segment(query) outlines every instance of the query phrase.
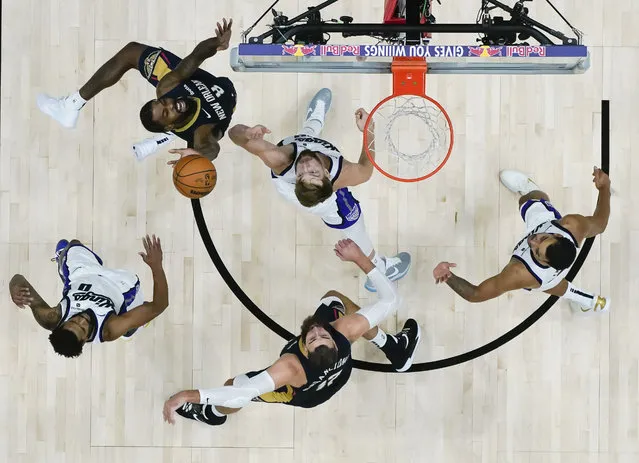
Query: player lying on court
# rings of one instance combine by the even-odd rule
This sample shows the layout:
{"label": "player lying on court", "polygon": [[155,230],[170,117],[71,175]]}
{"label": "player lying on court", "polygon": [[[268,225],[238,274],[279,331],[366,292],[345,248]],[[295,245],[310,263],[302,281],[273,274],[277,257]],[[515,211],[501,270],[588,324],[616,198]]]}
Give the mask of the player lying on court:
{"label": "player lying on court", "polygon": [[354,263],[377,285],[378,301],[361,309],[345,296],[335,291],[329,291],[320,301],[320,305],[314,315],[305,319],[301,327],[301,334],[287,343],[281,352],[279,359],[268,368],[240,375],[226,381],[225,386],[207,390],[188,390],[179,392],[164,403],[163,418],[170,423],[175,423],[175,414],[211,425],[222,425],[229,415],[238,411],[252,401],[284,404],[306,408],[313,408],[327,401],[347,383],[352,370],[351,344],[361,337],[371,340],[378,338],[382,349],[398,370],[405,371],[410,367],[417,346],[420,340],[420,330],[415,320],[408,319],[403,329],[391,343],[391,338],[375,327],[396,311],[400,303],[400,298],[390,281],[371,261],[352,240],[343,240],[337,243],[335,250],[340,259]]}
{"label": "player lying on court", "polygon": [[143,239],[144,251],[139,253],[146,264],[151,268],[154,284],[152,302],[145,302],[140,287],[140,282],[136,275],[125,270],[110,269],[103,266],[102,259],[78,240],[61,240],[56,247],[56,254],[54,258],[58,265],[58,273],[64,284],[62,299],[56,306],[50,307],[22,275],[15,275],[9,283],[12,301],[19,307],[29,306],[37,323],[47,330],[53,331],[48,338],[57,353],[66,357],[77,357],[82,353],[83,345],[88,342],[99,343],[113,341],[121,337],[131,337],[139,327],[143,326],[161,314],[168,306],[168,285],[162,265],[162,252],[160,239],[147,236]]}
{"label": "player lying on court", "polygon": [[525,174],[512,170],[505,170],[500,173],[500,180],[510,191],[520,194],[519,203],[520,213],[526,225],[526,234],[515,247],[510,261],[501,272],[476,286],[457,276],[449,270],[457,264],[442,262],[434,269],[433,274],[437,283],[445,282],[458,294],[466,300],[472,302],[480,302],[495,298],[506,292],[518,289],[537,290],[568,299],[571,309],[584,312],[609,311],[611,303],[610,299],[595,295],[575,287],[564,278],[576,257],[577,249],[584,240],[602,233],[606,228],[610,213],[610,180],[607,174],[595,167],[593,174],[593,181],[599,192],[596,208],[593,215],[587,217],[577,214],[562,216],[552,205],[548,196]]}
{"label": "player lying on court", "polygon": [[[376,253],[367,232],[359,203],[347,188],[367,182],[373,174],[373,167],[363,145],[358,163],[347,161],[333,144],[319,137],[332,99],[331,91],[325,88],[319,91],[310,102],[302,130],[296,135],[286,138],[275,145],[263,139],[269,130],[261,124],[251,128],[244,125],[236,125],[229,130],[229,136],[233,142],[261,159],[265,165],[271,169],[271,177],[278,192],[285,198],[311,213],[320,216],[328,227],[341,230],[346,238],[352,239],[374,263],[392,282],[406,276],[411,264],[411,255],[404,251],[394,257],[386,258]],[[359,130],[363,132],[368,113],[360,107],[355,114],[355,121]],[[370,291],[376,291],[374,286],[369,278],[364,286]],[[370,138],[371,150],[374,154],[374,139]]]}
{"label": "player lying on court", "polygon": [[225,18],[222,25],[217,24],[216,36],[200,42],[184,60],[165,50],[131,41],[100,68],[80,90],[69,96],[58,99],[38,94],[37,103],[41,111],[50,116],[66,128],[74,128],[81,108],[99,93],[119,81],[128,70],[137,68],[145,79],[155,86],[157,99],[147,102],[140,111],[141,122],[148,131],[160,134],[134,146],[135,155],[140,160],[157,151],[160,145],[164,145],[177,136],[186,141],[189,147],[195,148],[202,154],[212,160],[219,154],[219,142],[229,125],[236,103],[236,91],[229,78],[214,76],[198,67],[207,59],[228,48],[231,35],[232,19],[228,23]]}

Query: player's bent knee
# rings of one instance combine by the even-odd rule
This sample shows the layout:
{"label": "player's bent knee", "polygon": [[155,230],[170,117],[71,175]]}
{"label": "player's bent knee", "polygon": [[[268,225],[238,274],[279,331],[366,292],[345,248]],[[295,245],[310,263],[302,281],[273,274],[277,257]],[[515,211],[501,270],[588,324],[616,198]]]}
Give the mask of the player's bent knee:
{"label": "player's bent knee", "polygon": [[148,45],[133,41],[126,44],[115,57],[123,62],[132,67],[137,67],[139,59],[142,54],[148,47]]}

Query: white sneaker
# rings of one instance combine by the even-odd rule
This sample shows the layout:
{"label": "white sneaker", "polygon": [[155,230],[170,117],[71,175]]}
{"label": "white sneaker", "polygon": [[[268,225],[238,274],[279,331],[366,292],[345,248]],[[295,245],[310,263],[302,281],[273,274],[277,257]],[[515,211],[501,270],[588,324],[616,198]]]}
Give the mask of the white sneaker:
{"label": "white sneaker", "polygon": [[512,192],[523,196],[535,190],[540,190],[540,187],[527,175],[522,172],[515,170],[502,170],[500,173],[500,180],[502,184]]}
{"label": "white sneaker", "polygon": [[161,146],[169,143],[177,137],[171,133],[161,133],[133,145],[132,150],[137,160],[142,161],[147,157],[157,152]]}
{"label": "white sneaker", "polygon": [[323,129],[326,114],[330,108],[332,98],[332,94],[331,90],[327,88],[323,88],[313,97],[307,109],[305,121],[314,120],[320,122],[320,129],[317,134]]}
{"label": "white sneaker", "polygon": [[611,302],[610,298],[606,298],[598,295],[593,309],[583,306],[573,301],[569,301],[569,305],[572,311],[576,313],[586,314],[587,313],[595,313],[608,312],[611,306]]}
{"label": "white sneaker", "polygon": [[[406,252],[401,252],[393,257],[385,257],[386,270],[385,274],[390,281],[395,281],[404,277],[408,272],[411,266],[411,255]],[[372,281],[367,277],[365,284],[365,289],[371,292],[376,292],[376,289]]]}
{"label": "white sneaker", "polygon": [[36,101],[38,106],[41,111],[49,116],[66,128],[74,128],[76,125],[80,110],[75,108],[70,101],[68,97],[54,98],[44,94],[39,94]]}

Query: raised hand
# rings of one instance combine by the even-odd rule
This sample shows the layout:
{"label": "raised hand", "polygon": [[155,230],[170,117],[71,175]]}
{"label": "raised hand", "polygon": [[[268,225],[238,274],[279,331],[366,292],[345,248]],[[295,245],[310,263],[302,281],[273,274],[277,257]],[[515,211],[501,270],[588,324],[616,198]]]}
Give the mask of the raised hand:
{"label": "raised hand", "polygon": [[442,262],[437,265],[433,271],[433,275],[437,284],[445,282],[453,275],[450,269],[456,267],[456,263]]}
{"label": "raised hand", "polygon": [[232,33],[231,28],[233,21],[231,18],[228,22],[224,17],[222,26],[218,21],[216,32],[216,37],[218,40],[217,51],[220,51],[228,49],[231,36]]}
{"label": "raised hand", "polygon": [[[358,128],[362,133],[365,127],[366,122],[370,114],[363,108],[358,108],[355,113],[355,121]],[[369,131],[374,131],[374,123],[371,119],[371,123],[369,125]]]}
{"label": "raised hand", "polygon": [[246,138],[250,140],[263,139],[265,134],[272,133],[269,129],[262,125],[257,125],[253,127],[246,129],[245,134]]}
{"label": "raised hand", "polygon": [[600,169],[595,166],[593,169],[593,182],[598,190],[606,188],[610,189],[610,185],[611,183],[608,175]]}
{"label": "raised hand", "polygon": [[359,259],[366,257],[359,247],[355,242],[350,239],[344,239],[339,241],[335,246],[334,250],[336,255],[343,261],[355,262]]}
{"label": "raised hand", "polygon": [[162,267],[163,252],[162,251],[160,239],[153,234],[151,238],[148,234],[143,238],[143,243],[145,251],[139,253],[143,260],[151,269],[158,268]]}
{"label": "raised hand", "polygon": [[178,149],[173,149],[169,150],[169,153],[174,154],[178,154],[179,158],[176,160],[172,160],[167,162],[167,165],[173,166],[177,163],[179,159],[186,156],[195,155],[202,156],[202,154],[194,149],[190,148],[182,148]]}
{"label": "raised hand", "polygon": [[182,406],[187,401],[183,399],[182,393],[177,393],[170,398],[164,403],[163,412],[164,421],[171,424],[175,424],[175,411]]}
{"label": "raised hand", "polygon": [[33,297],[31,295],[29,287],[21,283],[14,277],[10,283],[10,295],[13,302],[20,308],[25,308],[25,306],[29,306],[33,301]]}

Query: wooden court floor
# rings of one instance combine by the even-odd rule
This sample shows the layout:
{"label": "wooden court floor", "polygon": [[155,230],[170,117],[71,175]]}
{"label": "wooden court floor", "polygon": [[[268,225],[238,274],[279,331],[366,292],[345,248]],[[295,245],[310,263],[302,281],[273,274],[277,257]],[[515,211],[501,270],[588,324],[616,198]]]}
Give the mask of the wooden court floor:
{"label": "wooden court floor", "polygon": [[[428,79],[428,91],[448,109],[456,129],[456,146],[448,165],[431,180],[413,185],[398,184],[378,174],[355,190],[375,245],[382,253],[412,252],[413,268],[398,285],[406,303],[384,327],[394,333],[410,315],[420,321],[424,334],[417,361],[436,360],[480,346],[515,326],[541,305],[543,295],[514,293],[480,305],[469,304],[433,282],[432,269],[440,260],[456,261],[460,274],[475,282],[499,270],[523,231],[514,196],[499,184],[498,170],[510,167],[530,172],[560,211],[588,214],[595,208],[596,192],[591,183],[592,166],[600,163],[601,99],[611,100],[611,179],[615,191],[609,228],[596,242],[575,282],[613,298],[613,310],[604,316],[578,317],[560,302],[527,332],[493,353],[450,369],[397,376],[357,371],[335,399],[314,410],[295,410],[282,406],[254,404],[217,429],[183,421],[172,427],[162,422],[162,402],[176,390],[221,385],[229,376],[264,367],[274,360],[284,342],[244,310],[213,267],[195,227],[190,203],[173,190],[166,150],[140,164],[133,158],[129,145],[147,136],[137,117],[139,107],[155,94],[135,70],[85,106],[75,130],[64,130],[39,112],[34,101],[38,91],[60,96],[76,91],[104,61],[131,40],[162,46],[182,56],[214,32],[215,20],[232,16],[236,27],[233,43],[271,2],[179,0],[7,0],[2,3],[2,45],[0,185],[0,413],[0,461],[19,463],[131,462],[199,463],[223,461],[242,463],[398,462],[471,463],[634,463],[639,461],[639,316],[632,294],[639,285],[639,269],[633,263],[639,256],[639,181],[636,73],[639,69],[639,3],[632,0],[556,0],[556,5],[586,36],[585,43],[592,48],[592,69],[580,76],[437,76]],[[215,191],[202,202],[209,229],[225,264],[250,297],[278,322],[294,332],[325,291],[337,289],[362,304],[370,298],[355,267],[340,262],[331,252],[338,235],[315,218],[301,214],[277,196],[265,167],[225,138],[216,165],[219,177]],[[163,239],[171,305],[164,314],[130,341],[93,347],[73,362],[54,355],[44,332],[27,311],[20,311],[10,301],[7,284],[14,273],[23,273],[51,305],[58,301],[62,287],[49,258],[58,239],[75,237],[90,245],[111,266],[137,271],[150,297],[152,276],[137,254],[145,233],[155,233]],[[298,130],[309,99],[320,87],[331,87],[334,99],[323,136],[337,145],[349,160],[359,156],[361,137],[352,120],[355,108],[371,108],[390,91],[390,76],[233,74],[225,51],[202,66],[213,74],[230,76],[239,92],[235,123],[268,125],[274,142]],[[344,0],[326,10],[326,17],[348,14],[363,22],[382,19],[382,1]],[[474,22],[479,0],[466,0],[435,5],[438,22]],[[539,0],[529,7],[556,28],[562,27],[546,3]],[[356,358],[384,361],[378,350],[362,342],[355,347]],[[276,7],[291,16],[304,10],[308,3],[284,0]],[[435,37],[439,44],[474,42],[474,37]]]}

